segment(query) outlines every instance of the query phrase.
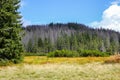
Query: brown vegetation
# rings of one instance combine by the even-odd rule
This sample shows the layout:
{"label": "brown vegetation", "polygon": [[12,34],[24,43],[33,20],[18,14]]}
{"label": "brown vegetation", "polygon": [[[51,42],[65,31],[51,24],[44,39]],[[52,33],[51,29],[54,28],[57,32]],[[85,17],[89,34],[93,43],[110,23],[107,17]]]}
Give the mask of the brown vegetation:
{"label": "brown vegetation", "polygon": [[112,56],[107,60],[106,59],[105,63],[120,63],[120,54]]}

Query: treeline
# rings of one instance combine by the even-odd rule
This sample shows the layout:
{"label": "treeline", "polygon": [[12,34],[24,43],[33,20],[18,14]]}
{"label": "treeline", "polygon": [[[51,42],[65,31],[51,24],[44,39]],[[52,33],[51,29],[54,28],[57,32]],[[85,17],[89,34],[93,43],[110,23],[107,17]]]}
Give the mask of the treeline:
{"label": "treeline", "polygon": [[23,44],[26,52],[35,53],[46,53],[51,52],[57,50],[69,50],[73,51],[82,50],[94,50],[104,52],[108,52],[113,54],[115,53],[119,53],[120,51],[120,33],[111,30],[99,29],[94,29],[82,24],[74,23],[66,23],[68,24],[57,23],[55,24],[51,23],[47,25],[30,25],[26,27],[23,28],[24,34],[25,34],[23,38],[22,39]]}

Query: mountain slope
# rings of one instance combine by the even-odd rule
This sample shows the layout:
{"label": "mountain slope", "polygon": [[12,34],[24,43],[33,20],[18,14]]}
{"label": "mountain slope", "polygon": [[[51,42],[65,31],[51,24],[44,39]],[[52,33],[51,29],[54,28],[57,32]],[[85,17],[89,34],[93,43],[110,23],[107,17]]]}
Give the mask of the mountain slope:
{"label": "mountain slope", "polygon": [[24,45],[26,51],[29,52],[48,52],[56,50],[60,50],[64,49],[71,50],[85,49],[90,50],[98,50],[104,52],[118,53],[120,50],[119,51],[120,45],[120,33],[111,30],[99,29],[94,29],[82,24],[72,23],[63,24],[61,23],[57,23],[55,24],[51,23],[48,25],[30,25],[25,28],[24,29],[25,35],[22,39],[22,41]]}

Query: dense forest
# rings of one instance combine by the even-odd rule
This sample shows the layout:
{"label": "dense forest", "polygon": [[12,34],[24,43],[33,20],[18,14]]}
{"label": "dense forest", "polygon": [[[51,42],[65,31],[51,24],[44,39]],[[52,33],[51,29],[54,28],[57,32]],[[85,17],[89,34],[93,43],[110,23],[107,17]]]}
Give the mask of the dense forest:
{"label": "dense forest", "polygon": [[31,25],[24,27],[23,26],[23,30],[24,36],[22,38],[22,42],[24,46],[24,48],[26,52],[37,53],[46,53],[57,50],[69,50],[73,51],[80,50],[97,50],[103,52],[109,52],[113,54],[118,53],[120,52],[120,33],[112,30],[100,29],[94,29],[87,26],[83,24],[73,23],[69,23],[65,24],[59,23],[53,24],[55,23],[51,23],[47,25]]}

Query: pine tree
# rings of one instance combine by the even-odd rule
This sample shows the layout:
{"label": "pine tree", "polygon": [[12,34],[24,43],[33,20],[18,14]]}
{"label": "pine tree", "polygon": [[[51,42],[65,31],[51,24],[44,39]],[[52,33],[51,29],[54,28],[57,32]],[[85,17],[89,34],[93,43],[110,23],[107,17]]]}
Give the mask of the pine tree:
{"label": "pine tree", "polygon": [[21,61],[22,59],[22,48],[20,35],[21,23],[20,18],[22,17],[19,14],[18,10],[20,6],[20,4],[19,6],[20,0],[0,0],[0,61],[6,60],[7,61],[12,61],[13,63],[17,63]]}
{"label": "pine tree", "polygon": [[28,44],[27,42],[27,47],[26,51],[30,53],[31,52],[33,52],[33,46],[32,39],[29,39]]}
{"label": "pine tree", "polygon": [[38,38],[38,52],[42,52],[44,48],[44,44],[42,39],[40,38]]}

